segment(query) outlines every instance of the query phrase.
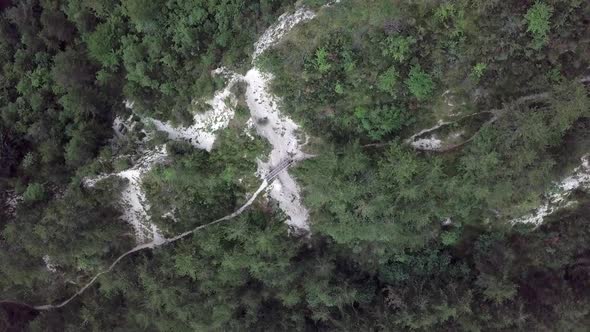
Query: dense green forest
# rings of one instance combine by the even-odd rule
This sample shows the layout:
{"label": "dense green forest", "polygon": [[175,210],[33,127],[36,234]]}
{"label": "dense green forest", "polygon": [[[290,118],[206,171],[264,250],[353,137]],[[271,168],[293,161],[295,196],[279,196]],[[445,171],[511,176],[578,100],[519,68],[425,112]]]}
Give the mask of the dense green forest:
{"label": "dense green forest", "polygon": [[[537,224],[511,222],[537,209],[558,189],[557,182],[580,170],[581,159],[590,154],[590,3],[585,0],[344,0],[326,5],[329,1],[251,0],[16,0],[0,13],[0,331],[216,331],[220,330],[309,331],[586,331],[590,325],[590,184],[569,191],[564,206]],[[142,182],[152,222],[170,237],[234,212],[258,186],[257,162],[269,153],[267,141],[247,131],[250,115],[243,85],[236,85],[237,104],[233,120],[218,134],[213,151],[198,150],[188,142],[173,141],[141,119],[153,118],[189,126],[197,109],[192,101],[209,98],[227,82],[210,72],[221,66],[241,74],[251,67],[256,39],[284,13],[291,13],[304,5],[318,15],[301,23],[253,63],[272,74],[272,87],[283,113],[291,117],[310,138],[305,148],[312,157],[296,163],[290,170],[301,187],[304,205],[309,209],[309,232],[296,232],[285,224],[287,217],[275,201],[261,196],[247,211],[228,222],[213,225],[172,244],[131,254],[63,308],[39,310],[32,306],[64,301],[136,243],[134,229],[122,220],[128,208],[118,200],[127,180],[113,176],[87,187],[85,178],[135,169],[143,154],[165,144],[167,158],[145,172]],[[128,118],[127,132],[120,136],[112,121]]]}

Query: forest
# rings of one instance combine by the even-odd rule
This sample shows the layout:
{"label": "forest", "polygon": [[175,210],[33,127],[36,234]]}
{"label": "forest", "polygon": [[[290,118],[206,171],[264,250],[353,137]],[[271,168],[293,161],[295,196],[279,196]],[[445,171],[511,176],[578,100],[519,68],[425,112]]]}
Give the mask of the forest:
{"label": "forest", "polygon": [[586,331],[590,325],[590,3],[586,0],[217,0],[0,0],[0,331]]}

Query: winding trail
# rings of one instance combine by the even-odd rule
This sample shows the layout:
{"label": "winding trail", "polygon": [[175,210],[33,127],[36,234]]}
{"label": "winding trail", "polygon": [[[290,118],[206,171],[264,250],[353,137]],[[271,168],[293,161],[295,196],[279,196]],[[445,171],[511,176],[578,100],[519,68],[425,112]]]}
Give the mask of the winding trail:
{"label": "winding trail", "polygon": [[[184,140],[189,142],[195,147],[199,149],[203,149],[210,152],[213,148],[216,137],[215,132],[228,126],[230,121],[234,116],[234,109],[237,102],[235,97],[231,91],[233,87],[238,81],[240,76],[223,68],[218,68],[212,72],[212,75],[223,76],[228,80],[224,88],[215,92],[213,98],[204,102],[211,109],[203,113],[197,112],[193,118],[193,125],[186,127],[174,127],[172,124],[155,119],[149,119],[159,131],[165,132],[171,140]],[[195,105],[199,103],[195,101]]]}
{"label": "winding trail", "polygon": [[[246,100],[259,135],[267,139],[272,147],[268,162],[259,162],[258,176],[262,179],[262,183],[247,201],[233,213],[169,238],[164,237],[152,223],[145,225],[140,221],[147,221],[149,206],[145,201],[145,196],[141,190],[140,180],[144,172],[165,156],[164,150],[148,152],[132,169],[115,174],[106,174],[85,181],[86,186],[92,186],[103,179],[114,175],[128,179],[130,183],[124,191],[124,197],[130,198],[126,202],[131,208],[126,218],[133,224],[136,230],[147,227],[152,236],[152,241],[138,245],[118,257],[105,269],[96,274],[74,294],[62,302],[35,306],[13,301],[7,302],[20,304],[39,311],[44,311],[62,308],[82,294],[103,275],[112,271],[124,258],[142,250],[153,249],[178,241],[203,229],[235,218],[249,208],[260,194],[270,188],[270,195],[278,201],[281,208],[290,218],[289,225],[305,231],[310,230],[307,224],[308,212],[302,204],[298,186],[286,170],[295,162],[312,156],[302,152],[298,137],[298,126],[291,120],[279,112],[277,99],[269,91],[270,74],[262,73],[255,65],[244,77],[221,68],[213,73],[227,75],[229,80],[226,86],[215,94],[212,100],[205,102],[213,108],[205,113],[195,115],[195,124],[187,128],[176,128],[170,124],[151,119],[157,129],[166,132],[172,140],[189,140],[195,147],[211,151],[215,138],[215,131],[226,127],[234,113],[232,107],[235,102],[235,97],[231,92],[232,86],[240,80],[247,82]],[[291,14],[283,14],[278,21],[266,30],[254,46],[253,61],[268,48],[276,44],[278,40],[299,23],[310,20],[317,14],[303,6]],[[121,136],[120,119],[114,122],[116,136]],[[326,4],[324,9],[340,1],[336,0]],[[126,101],[126,107],[132,108],[133,103]]]}
{"label": "winding trail", "polygon": [[[259,160],[257,175],[262,178],[268,174],[285,160],[297,161],[305,159],[310,156],[303,152],[298,136],[299,128],[295,122],[281,113],[278,106],[280,102],[270,93],[269,83],[271,76],[254,67],[244,76],[244,81],[248,84],[246,92],[246,101],[258,135],[266,139],[272,147],[267,163]],[[303,204],[299,187],[294,178],[287,172],[279,172],[278,179],[269,188],[269,196],[277,201],[281,210],[289,217],[285,222],[297,232],[309,232],[309,212]]]}
{"label": "winding trail", "polygon": [[[269,183],[268,180],[264,180],[255,193],[242,206],[232,213],[206,224],[198,226],[190,230],[170,238],[159,239],[146,243],[138,245],[135,247],[119,256],[108,268],[99,272],[74,294],[67,299],[57,304],[49,304],[32,306],[26,305],[40,311],[56,309],[60,308],[66,305],[83,293],[92,285],[96,282],[99,277],[112,271],[117,264],[126,257],[134,253],[147,249],[153,249],[175,242],[203,229],[237,217],[244,212],[247,208],[251,206],[257,197],[265,190]],[[286,164],[287,166],[275,173],[275,177],[283,170],[291,164]],[[271,182],[274,178],[270,178]]]}
{"label": "winding trail", "polygon": [[[540,101],[551,97],[551,92],[541,92],[520,97],[510,102],[505,104],[503,108],[481,111],[466,115],[452,121],[447,121],[439,120],[437,124],[432,127],[424,129],[403,140],[403,143],[418,151],[429,151],[441,153],[447,152],[458,148],[465,145],[475,139],[479,131],[461,143],[449,146],[443,147],[442,141],[433,136],[426,138],[416,139],[426,134],[431,133],[443,127],[455,124],[467,118],[483,114],[492,114],[492,117],[481,126],[480,129],[493,124],[507,112],[507,105],[517,105],[532,102]],[[362,145],[362,147],[385,147],[395,142],[379,142]],[[590,76],[583,76],[575,80],[581,83],[586,84],[590,83]]]}
{"label": "winding trail", "polygon": [[[238,81],[246,83],[245,99],[250,113],[249,123],[255,128],[258,135],[268,141],[272,148],[267,161],[258,160],[257,176],[263,179],[284,160],[298,161],[311,157],[301,150],[304,144],[300,144],[300,130],[297,124],[279,110],[280,100],[270,92],[271,74],[261,71],[256,64],[256,59],[268,49],[278,43],[282,37],[298,24],[308,21],[316,17],[317,13],[303,6],[292,13],[285,13],[261,35],[254,45],[254,51],[252,55],[252,66],[244,76],[222,67],[212,72],[216,75],[224,75],[228,80],[225,87],[214,95],[213,99],[205,102],[213,108],[205,113],[197,113],[194,118],[194,125],[184,128],[178,128],[169,123],[165,123],[158,120],[151,120],[157,129],[168,134],[169,139],[190,141],[195,147],[210,151],[213,147],[216,131],[227,127],[234,114],[234,108],[238,100],[231,90]],[[279,172],[278,180],[268,187],[269,196],[278,202],[279,207],[287,216],[286,223],[296,232],[309,232],[309,212],[302,202],[301,191],[295,179],[287,172]],[[340,1],[332,1],[321,8],[327,8]]]}
{"label": "winding trail", "polygon": [[143,155],[140,159],[136,161],[133,167],[117,173],[104,174],[91,178],[84,179],[83,183],[87,187],[93,187],[99,182],[113,175],[128,181],[121,193],[121,202],[123,206],[123,214],[122,219],[131,224],[135,231],[136,240],[140,243],[144,243],[148,239],[153,239],[153,241],[163,241],[163,237],[157,226],[150,222],[150,215],[149,213],[150,205],[141,186],[142,177],[146,173],[155,165],[163,161],[168,156],[163,145],[151,150],[143,151]]}
{"label": "winding trail", "polygon": [[150,242],[138,245],[121,255],[106,269],[99,272],[74,294],[67,299],[57,304],[49,304],[33,306],[22,304],[40,311],[56,309],[60,308],[66,305],[83,293],[92,285],[96,282],[99,277],[112,271],[117,264],[126,257],[134,253],[147,249],[154,249],[177,241],[193,234],[205,228],[221,223],[221,222],[233,219],[240,215],[250,207],[258,196],[268,187],[271,182],[285,170],[292,165],[293,159],[287,159],[279,163],[279,166],[272,170],[265,178],[257,190],[242,206],[232,213],[206,224],[198,226],[188,231],[182,233],[170,238],[156,238]]}
{"label": "winding trail", "polygon": [[[284,34],[291,30],[296,24],[313,19],[317,14],[311,10],[301,6],[295,13],[291,14],[285,13],[280,16],[275,24],[268,28],[254,45],[255,49],[252,56],[253,62],[266,50],[276,44],[278,40],[282,38]],[[326,7],[330,5],[329,3]]]}
{"label": "winding trail", "polygon": [[247,208],[251,206],[255,200],[268,186],[276,177],[293,164],[293,159],[287,159],[283,161],[266,176],[257,190],[242,206],[232,213],[206,224],[198,226],[188,231],[182,233],[170,238],[155,238],[150,242],[138,245],[121,255],[106,269],[98,273],[92,278],[72,296],[58,304],[49,304],[33,306],[21,303],[19,303],[40,311],[62,308],[87,290],[90,286],[94,284],[99,277],[112,271],[117,264],[126,257],[134,253],[147,249],[154,249],[177,241],[193,234],[203,229],[237,217],[244,212]]}

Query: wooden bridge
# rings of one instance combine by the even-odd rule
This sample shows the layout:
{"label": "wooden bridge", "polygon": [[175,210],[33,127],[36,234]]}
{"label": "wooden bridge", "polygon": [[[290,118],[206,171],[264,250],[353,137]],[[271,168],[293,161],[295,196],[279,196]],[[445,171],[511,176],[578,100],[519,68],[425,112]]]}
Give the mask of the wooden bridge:
{"label": "wooden bridge", "polygon": [[277,177],[280,173],[281,172],[292,165],[294,161],[292,158],[288,158],[282,161],[267,174],[264,179],[266,181],[269,183]]}

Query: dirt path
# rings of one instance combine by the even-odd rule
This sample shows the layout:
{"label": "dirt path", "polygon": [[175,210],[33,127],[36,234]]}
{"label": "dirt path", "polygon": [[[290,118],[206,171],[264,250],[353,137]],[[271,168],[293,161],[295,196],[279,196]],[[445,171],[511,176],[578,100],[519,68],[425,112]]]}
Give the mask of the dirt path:
{"label": "dirt path", "polygon": [[153,150],[148,150],[135,164],[132,168],[117,173],[100,175],[96,177],[83,180],[86,187],[93,187],[99,182],[111,176],[116,176],[127,180],[128,182],[121,193],[121,202],[124,207],[123,212],[123,219],[129,223],[134,228],[137,242],[142,244],[147,240],[162,241],[163,237],[158,227],[150,222],[149,203],[141,186],[141,182],[143,175],[150,171],[152,167],[166,158],[167,154],[163,145]]}
{"label": "dirt path", "polygon": [[88,282],[69,298],[57,304],[50,304],[31,306],[34,309],[40,311],[60,308],[66,305],[80,295],[96,282],[99,277],[112,271],[117,264],[126,257],[134,253],[147,249],[154,249],[177,241],[207,227],[235,218],[244,212],[264,190],[268,186],[268,182],[265,180],[247,202],[234,212],[230,214],[206,224],[200,226],[171,238],[162,238],[157,240],[155,239],[150,242],[139,245],[121,255],[106,269],[98,273]]}
{"label": "dirt path", "polygon": [[[99,277],[112,271],[118,263],[119,263],[126,257],[134,253],[147,249],[153,249],[175,242],[193,234],[205,228],[236,218],[249,208],[260,194],[264,191],[275,178],[284,172],[293,163],[282,161],[277,169],[271,170],[270,175],[264,179],[259,187],[244,204],[232,213],[206,224],[198,226],[190,230],[169,238],[160,237],[149,242],[138,245],[121,255],[106,269],[98,273],[74,294],[67,299],[57,304],[50,304],[31,306],[34,309],[40,311],[60,308],[66,305],[80,295],[96,282]],[[22,304],[28,306],[27,304]]]}
{"label": "dirt path", "polygon": [[[130,207],[125,213],[125,217],[134,227],[139,236],[138,240],[143,240],[141,230],[147,229],[151,231],[152,240],[138,245],[121,255],[106,268],[95,275],[73,295],[60,303],[31,306],[24,304],[38,311],[57,309],[63,307],[82,294],[103,275],[112,271],[124,258],[142,250],[153,249],[175,242],[208,227],[236,218],[252,205],[256,198],[270,186],[270,195],[279,202],[280,206],[290,218],[289,225],[299,229],[308,230],[307,220],[308,212],[302,204],[298,186],[287,171],[294,161],[305,159],[310,156],[302,152],[297,135],[299,128],[294,122],[279,112],[276,97],[270,94],[268,86],[270,76],[262,73],[254,66],[244,77],[221,69],[214,73],[228,75],[229,79],[227,85],[208,102],[212,109],[204,113],[195,115],[195,124],[187,128],[176,128],[168,123],[151,119],[157,129],[166,132],[171,139],[181,139],[188,140],[196,147],[210,151],[215,139],[215,131],[226,127],[233,116],[232,102],[236,101],[230,90],[239,79],[248,83],[246,98],[257,133],[268,140],[272,147],[268,162],[260,162],[257,175],[263,179],[259,187],[244,204],[233,213],[170,238],[165,238],[154,225],[149,222],[149,205],[141,188],[141,176],[166,155],[164,150],[148,151],[133,168],[119,173],[103,175],[85,181],[85,185],[91,186],[108,177],[114,175],[128,179],[129,183],[122,193],[124,202]],[[282,36],[299,23],[313,18],[315,13],[305,8],[301,8],[294,13],[282,15],[277,22],[266,31],[255,45],[254,59],[277,42]],[[325,6],[327,7],[340,1],[335,1]],[[117,137],[121,134],[116,128]],[[128,107],[133,107],[130,101]],[[118,128],[120,124],[113,123]]]}
{"label": "dirt path", "polygon": [[[310,156],[303,152],[299,140],[299,127],[289,118],[280,112],[278,98],[271,94],[269,86],[271,74],[261,72],[255,65],[243,76],[223,68],[213,71],[217,75],[225,75],[228,81],[225,87],[214,95],[213,99],[206,102],[213,108],[205,113],[195,114],[194,125],[184,128],[177,128],[168,123],[155,120],[151,120],[157,129],[167,133],[170,139],[190,141],[195,147],[210,151],[215,140],[215,132],[226,127],[234,114],[233,108],[236,104],[236,97],[232,94],[231,89],[237,82],[241,81],[247,84],[245,96],[251,116],[249,123],[256,128],[256,132],[270,143],[272,149],[267,161],[259,161],[256,175],[262,179],[283,160],[288,159],[295,161],[304,159]],[[278,173],[278,179],[268,189],[269,196],[278,202],[279,206],[288,217],[286,223],[296,231],[309,232],[308,218],[310,212],[302,205],[301,190],[292,176],[287,171]],[[280,41],[282,37],[298,24],[313,19],[316,13],[302,6],[293,13],[281,15],[276,23],[268,28],[254,45],[253,62],[265,51]],[[328,7],[339,1],[334,1],[324,7]]]}
{"label": "dirt path", "polygon": [[193,124],[189,127],[175,127],[169,123],[160,121],[155,119],[149,119],[155,126],[160,131],[167,133],[169,138],[173,140],[183,140],[188,141],[197,148],[211,151],[216,138],[216,131],[226,128],[229,124],[230,120],[234,117],[234,110],[236,103],[236,99],[231,90],[240,78],[237,74],[230,72],[223,68],[220,68],[212,72],[213,75],[221,75],[226,77],[227,83],[225,87],[214,94],[213,98],[204,102],[211,109],[203,113],[195,113],[193,120]]}
{"label": "dirt path", "polygon": [[[299,160],[305,159],[308,155],[303,152],[297,135],[299,128],[292,120],[280,113],[278,108],[279,102],[269,91],[269,85],[270,75],[266,75],[256,68],[252,68],[245,76],[244,80],[248,85],[246,93],[246,100],[258,135],[268,140],[272,147],[270,154],[266,162],[259,161],[257,174],[262,178],[282,161],[286,159]],[[278,174],[278,179],[269,188],[269,196],[277,201],[280,207],[288,217],[287,224],[297,231],[309,231],[309,226],[307,222],[309,217],[309,211],[303,206],[299,186],[287,171]]]}

